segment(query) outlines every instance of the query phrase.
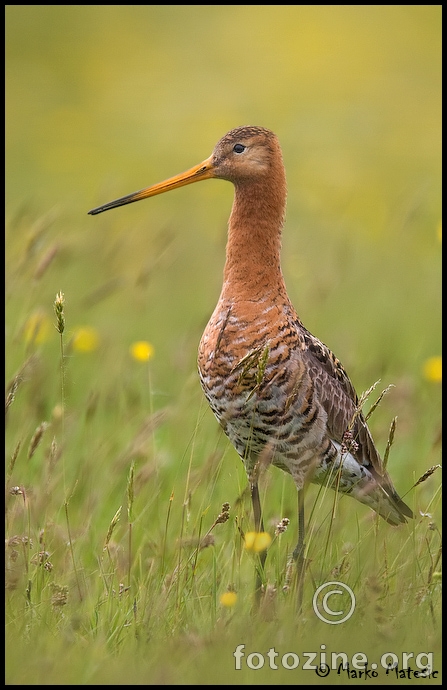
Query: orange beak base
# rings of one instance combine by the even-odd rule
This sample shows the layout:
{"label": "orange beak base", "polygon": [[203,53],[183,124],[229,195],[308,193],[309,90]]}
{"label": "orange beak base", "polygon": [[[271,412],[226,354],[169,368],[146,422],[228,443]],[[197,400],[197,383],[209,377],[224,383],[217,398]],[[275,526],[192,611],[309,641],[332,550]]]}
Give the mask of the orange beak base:
{"label": "orange beak base", "polygon": [[95,215],[114,208],[141,200],[145,198],[154,196],[183,186],[214,177],[214,166],[212,162],[212,155],[208,159],[186,171],[159,183],[139,191],[117,199],[95,208],[89,211],[88,214]]}

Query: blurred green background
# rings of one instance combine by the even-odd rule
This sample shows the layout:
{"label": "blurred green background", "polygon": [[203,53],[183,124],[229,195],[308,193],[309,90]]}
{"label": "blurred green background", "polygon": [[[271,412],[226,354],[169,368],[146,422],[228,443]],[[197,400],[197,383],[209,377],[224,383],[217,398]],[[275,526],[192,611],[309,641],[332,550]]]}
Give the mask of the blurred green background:
{"label": "blurred green background", "polygon": [[[199,501],[200,509],[212,502],[214,512],[245,487],[239,459],[218,435],[217,425],[204,402],[196,372],[196,352],[200,336],[219,296],[232,187],[224,181],[210,181],[92,217],[87,210],[181,172],[210,155],[215,143],[230,129],[242,125],[260,125],[274,130],[282,145],[289,187],[287,217],[283,239],[283,270],[291,299],[306,327],[327,344],[343,362],[359,393],[381,378],[381,386],[395,385],[370,422],[380,450],[384,452],[391,418],[398,416],[398,427],[389,469],[401,494],[429,467],[439,461],[441,346],[441,5],[150,6],[10,5],[6,7],[6,377],[8,382],[34,354],[10,410],[7,431],[7,463],[20,447],[9,483],[31,487],[38,504],[32,515],[33,530],[50,523],[63,525],[63,497],[76,486],[71,503],[71,522],[93,550],[102,542],[112,515],[123,501],[130,457],[137,457],[149,471],[139,497],[141,511],[156,509],[158,499],[164,512],[152,528],[161,532],[170,490],[184,491],[190,451],[199,469],[219,445],[226,450],[220,477]],[[36,455],[29,463],[25,455],[37,426],[46,419],[64,452],[64,477],[52,480],[59,489],[49,493],[49,479]],[[53,303],[57,292],[64,292],[66,325],[65,427],[59,430],[61,397],[59,337],[54,327]],[[137,436],[149,413],[167,412],[154,438]],[[150,362],[140,362],[130,347],[139,340],[150,344]],[[430,503],[438,480],[420,487],[420,508]],[[287,486],[289,505],[294,506],[294,487],[275,474],[271,485]],[[79,558],[89,550],[79,535]]]}
{"label": "blurred green background", "polygon": [[[180,172],[209,155],[216,141],[229,129],[247,123],[273,128],[282,143],[289,184],[288,214],[284,234],[283,266],[289,293],[304,323],[340,357],[360,391],[381,377],[384,383],[404,381],[401,392],[423,385],[425,362],[440,355],[441,6],[41,6],[6,7],[6,64],[7,342],[15,345],[7,361],[8,374],[16,370],[24,351],[23,330],[34,312],[51,314],[55,292],[64,291],[69,312],[67,330],[84,325],[97,329],[105,359],[120,377],[119,366],[133,340],[148,340],[155,347],[154,386],[171,402],[195,368],[195,346],[219,295],[232,188],[227,182],[209,182],[94,217],[87,216],[88,209]],[[102,377],[105,369],[98,367],[87,377]]]}

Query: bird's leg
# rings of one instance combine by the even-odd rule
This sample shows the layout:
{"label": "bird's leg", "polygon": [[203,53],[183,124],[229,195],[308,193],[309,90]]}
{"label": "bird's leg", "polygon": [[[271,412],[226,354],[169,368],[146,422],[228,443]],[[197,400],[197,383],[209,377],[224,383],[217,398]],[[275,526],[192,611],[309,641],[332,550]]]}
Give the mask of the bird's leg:
{"label": "bird's leg", "polygon": [[301,612],[303,599],[304,576],[305,564],[304,556],[305,548],[304,538],[305,534],[304,511],[304,489],[298,490],[298,541],[293,553],[293,558],[296,562],[297,574],[297,598],[298,612]]}
{"label": "bird's leg", "polygon": [[[251,494],[252,500],[255,529],[257,533],[264,531],[264,527],[258,486],[257,482],[251,484]],[[259,555],[259,562],[256,571],[256,580],[255,595],[256,603],[259,603],[262,590],[264,566],[266,555],[266,551],[262,551]]]}

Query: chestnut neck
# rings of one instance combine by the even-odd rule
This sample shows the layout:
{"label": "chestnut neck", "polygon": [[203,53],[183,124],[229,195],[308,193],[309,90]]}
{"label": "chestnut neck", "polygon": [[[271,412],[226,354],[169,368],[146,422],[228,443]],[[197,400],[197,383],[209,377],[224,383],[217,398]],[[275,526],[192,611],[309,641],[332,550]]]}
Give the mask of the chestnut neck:
{"label": "chestnut neck", "polygon": [[284,170],[281,164],[275,175],[269,174],[269,178],[262,178],[258,181],[250,180],[235,182],[235,196],[229,223],[223,286],[221,298],[233,300],[262,301],[267,297],[288,299],[280,264],[281,236],[285,213],[286,197],[286,187]]}

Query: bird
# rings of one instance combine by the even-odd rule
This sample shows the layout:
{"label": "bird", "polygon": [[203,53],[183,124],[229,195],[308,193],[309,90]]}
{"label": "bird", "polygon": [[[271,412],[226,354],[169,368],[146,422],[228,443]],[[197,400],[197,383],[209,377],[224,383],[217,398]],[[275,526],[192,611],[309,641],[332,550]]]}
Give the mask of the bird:
{"label": "bird", "polygon": [[94,215],[193,183],[213,178],[229,181],[234,185],[234,198],[229,221],[222,290],[216,306],[201,338],[198,350],[198,369],[201,385],[210,407],[244,464],[251,492],[255,531],[264,532],[258,480],[263,469],[271,464],[290,474],[298,490],[298,542],[292,556],[298,564],[301,592],[304,568],[304,489],[311,483],[327,486],[368,506],[392,526],[404,524],[414,514],[398,494],[378,452],[352,383],[340,361],[327,346],[305,328],[289,298],[281,266],[281,238],[285,217],[287,190],[285,169],[279,138],[269,129],[257,126],[242,126],[231,130],[219,140],[210,156],[197,165],[164,181],[92,209],[87,213]]}

